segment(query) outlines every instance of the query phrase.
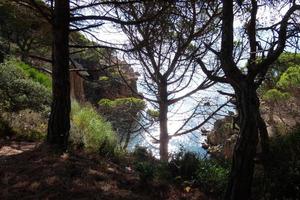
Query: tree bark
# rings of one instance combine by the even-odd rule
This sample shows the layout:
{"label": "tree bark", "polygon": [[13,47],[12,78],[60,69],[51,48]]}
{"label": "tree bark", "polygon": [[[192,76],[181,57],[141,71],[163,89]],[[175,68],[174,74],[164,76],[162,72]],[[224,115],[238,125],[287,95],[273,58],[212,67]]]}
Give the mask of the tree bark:
{"label": "tree bark", "polygon": [[260,142],[262,150],[262,157],[264,165],[265,165],[267,160],[268,160],[269,150],[269,137],[266,124],[263,118],[259,114],[258,119],[259,132],[260,138]]}
{"label": "tree bark", "polygon": [[237,98],[237,107],[239,112],[240,118],[239,124],[240,126],[240,134],[234,149],[232,165],[231,172],[227,189],[225,199],[228,200],[245,200],[250,199],[254,167],[254,158],[256,154],[256,149],[258,141],[259,125],[259,100],[255,89],[252,85],[246,82],[242,83],[239,89],[235,89]]}
{"label": "tree bark", "polygon": [[66,149],[68,141],[70,126],[70,111],[71,107],[70,96],[70,90],[69,67],[69,50],[68,46],[69,40],[69,27],[70,9],[69,0],[55,0],[54,12],[53,21],[53,51],[52,86],[53,97],[52,101],[51,112],[49,120],[48,127],[47,142],[53,145],[55,145],[59,148]]}
{"label": "tree bark", "polygon": [[159,94],[160,98],[159,108],[159,112],[160,132],[160,159],[167,162],[168,160],[168,145],[169,141],[168,126],[167,122],[168,122],[167,116],[168,112],[168,108],[167,97],[168,97],[167,92],[167,84],[162,82],[160,86]]}

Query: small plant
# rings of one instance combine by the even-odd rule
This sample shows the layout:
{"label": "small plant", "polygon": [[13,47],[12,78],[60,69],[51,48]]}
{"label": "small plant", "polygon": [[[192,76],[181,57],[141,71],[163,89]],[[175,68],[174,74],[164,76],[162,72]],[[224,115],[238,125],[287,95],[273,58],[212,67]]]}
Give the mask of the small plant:
{"label": "small plant", "polygon": [[174,178],[175,177],[179,177],[184,180],[191,180],[195,178],[196,172],[198,168],[199,158],[196,154],[191,152],[187,152],[183,149],[181,147],[181,149],[177,154],[173,155],[169,164],[170,171]]}
{"label": "small plant", "polygon": [[153,160],[154,158],[151,152],[152,151],[149,151],[146,147],[136,146],[132,154],[135,160],[139,162],[143,162]]}
{"label": "small plant", "polygon": [[215,195],[219,196],[225,192],[226,186],[228,179],[229,171],[229,167],[222,165],[216,161],[214,160],[208,159],[204,159],[199,162],[198,168],[196,172],[196,182],[206,191]]}
{"label": "small plant", "polygon": [[136,165],[135,169],[139,174],[140,179],[141,183],[145,183],[146,184],[150,182],[154,179],[155,169],[153,164],[149,162],[138,162]]}

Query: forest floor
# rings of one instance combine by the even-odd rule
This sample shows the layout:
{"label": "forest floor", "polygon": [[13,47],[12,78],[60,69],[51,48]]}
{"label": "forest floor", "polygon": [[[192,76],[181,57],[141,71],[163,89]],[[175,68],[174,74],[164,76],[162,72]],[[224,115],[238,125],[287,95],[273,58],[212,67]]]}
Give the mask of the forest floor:
{"label": "forest floor", "polygon": [[90,199],[113,200],[158,200],[162,199],[169,200],[183,200],[187,199],[192,200],[205,200],[210,199],[197,188],[193,188],[189,191],[185,191],[185,188],[181,186],[176,186],[172,184],[155,181],[146,185],[141,184],[137,173],[131,170],[131,166],[125,167],[119,165],[95,155],[91,155],[81,152],[74,152],[62,155],[54,152],[47,145],[42,143],[18,141],[0,140],[0,199],[3,200],[9,199],[13,200],[46,199]]}

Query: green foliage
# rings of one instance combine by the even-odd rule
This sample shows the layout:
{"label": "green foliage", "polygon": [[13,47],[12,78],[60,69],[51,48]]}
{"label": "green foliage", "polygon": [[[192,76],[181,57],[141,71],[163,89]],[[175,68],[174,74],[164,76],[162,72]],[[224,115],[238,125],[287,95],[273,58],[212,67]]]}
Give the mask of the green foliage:
{"label": "green foliage", "polygon": [[99,81],[108,81],[109,79],[109,77],[105,76],[100,76],[99,79]]}
{"label": "green foliage", "polygon": [[138,173],[142,184],[146,184],[150,182],[155,178],[158,167],[156,162],[155,164],[156,159],[155,158],[152,154],[146,147],[136,146],[132,154],[134,161],[134,168]]}
{"label": "green foliage", "polygon": [[277,84],[280,88],[288,90],[288,89],[293,88],[300,87],[300,65],[294,65],[296,66],[289,67],[281,76]]}
{"label": "green foliage", "polygon": [[225,191],[229,173],[229,165],[226,163],[221,163],[213,159],[209,159],[198,157],[195,153],[187,152],[182,149],[178,153],[173,156],[169,164],[169,170],[173,177],[175,177],[176,181],[183,181],[192,180],[203,189],[206,193],[210,193],[214,196],[218,196],[222,195]]}
{"label": "green foliage", "polygon": [[26,76],[33,80],[34,81],[39,83],[49,89],[51,89],[52,83],[51,78],[43,73],[41,72],[20,61],[15,60],[15,65],[20,68],[25,72]]}
{"label": "green foliage", "polygon": [[123,141],[131,131],[134,127],[140,111],[142,111],[145,107],[146,106],[145,102],[141,99],[131,97],[127,98],[120,98],[113,100],[105,99],[101,99],[98,104],[99,106],[98,108],[100,113],[109,121],[112,123],[114,130],[118,133],[119,137],[122,140],[119,142],[127,144],[125,140],[125,142]]}
{"label": "green foliage", "polygon": [[156,120],[158,120],[159,115],[159,111],[157,110],[148,109],[147,111],[147,115],[152,118]]}
{"label": "green foliage", "polygon": [[[34,50],[36,53],[42,49],[41,46],[48,46],[48,51],[50,50],[51,40],[51,32],[50,30],[51,26],[47,23],[43,17],[37,17],[35,13],[29,8],[25,6],[21,6],[16,2],[6,0],[2,0],[0,4],[0,34],[4,39],[18,47],[17,51],[23,55],[28,54],[29,50]],[[46,8],[45,3],[38,3],[42,8]]]}
{"label": "green foliage", "polygon": [[144,109],[146,105],[144,101],[142,99],[131,97],[128,97],[124,98],[118,98],[114,100],[105,99],[101,99],[99,102],[99,106],[104,108],[107,109],[125,109],[125,112],[129,112],[128,111],[132,113],[137,112]]}
{"label": "green foliage", "polygon": [[15,60],[9,60],[4,63],[0,64],[0,109],[10,111],[15,111],[22,110],[28,108],[35,110],[42,110],[46,107],[50,105],[51,98],[51,94],[49,90],[45,87],[39,83],[32,80],[27,77],[24,71],[17,66]]}
{"label": "green foliage", "polygon": [[[267,174],[263,174],[263,170],[257,171],[256,173],[255,182],[257,199],[263,196],[267,196],[267,199],[297,199],[297,197],[300,197],[300,136],[300,129],[296,130],[298,131],[281,136],[272,139],[270,145],[270,158],[268,162],[268,167]],[[262,187],[264,189],[262,192]]]}
{"label": "green foliage", "polygon": [[143,183],[147,183],[151,182],[154,178],[155,170],[155,168],[153,164],[148,162],[138,162],[135,167],[135,170],[139,173],[140,181]]}
{"label": "green foliage", "polygon": [[0,135],[2,136],[6,136],[6,135],[14,138],[15,139],[29,141],[40,141],[44,140],[46,136],[47,126],[47,119],[43,114],[43,113],[33,111],[33,110],[28,109],[17,112],[7,112],[1,113],[0,122]]}
{"label": "green foliage", "polygon": [[170,171],[174,178],[175,177],[179,177],[183,179],[184,180],[191,180],[195,178],[196,172],[198,168],[199,159],[197,155],[195,153],[187,152],[181,149],[177,154],[173,155],[169,164]]}
{"label": "green foliage", "polygon": [[288,100],[290,98],[290,94],[286,92],[282,92],[276,89],[271,89],[269,90],[264,94],[262,98],[264,99],[262,100],[271,101],[278,101],[276,102]]}
{"label": "green foliage", "polygon": [[222,165],[216,161],[209,159],[202,159],[204,160],[200,160],[196,174],[197,183],[206,191],[210,193],[212,193],[219,196],[220,194],[224,194],[225,191],[229,173],[229,167],[226,165]]}
{"label": "green foliage", "polygon": [[77,102],[72,102],[72,110],[71,114],[72,122],[72,127],[70,135],[70,139],[72,143],[78,146],[82,145],[85,149],[91,152],[98,152],[103,155],[114,155],[116,150],[118,150],[117,145],[117,140],[116,135],[112,129],[111,124],[107,122],[97,113],[93,107],[88,105],[84,106],[79,105]]}
{"label": "green foliage", "polygon": [[272,66],[268,72],[267,71],[266,77],[264,82],[260,88],[260,92],[262,95],[266,92],[271,89],[277,88],[278,86],[277,82],[278,82],[282,75],[289,67],[293,67],[299,65],[300,65],[300,54],[288,53],[284,53],[280,55],[280,56],[277,60]]}
{"label": "green foliage", "polygon": [[154,159],[154,157],[151,152],[152,151],[149,151],[146,147],[136,146],[132,154],[135,160],[139,162],[141,162],[150,161]]}

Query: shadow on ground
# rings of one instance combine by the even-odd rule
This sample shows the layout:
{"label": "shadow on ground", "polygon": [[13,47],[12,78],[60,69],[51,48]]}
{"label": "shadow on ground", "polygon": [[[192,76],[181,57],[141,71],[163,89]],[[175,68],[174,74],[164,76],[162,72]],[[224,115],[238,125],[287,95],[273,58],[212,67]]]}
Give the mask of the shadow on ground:
{"label": "shadow on ground", "polygon": [[191,194],[183,194],[183,192],[173,187],[166,185],[153,185],[145,187],[139,184],[139,180],[137,175],[133,173],[128,173],[120,169],[120,167],[110,162],[104,160],[95,156],[91,157],[78,153],[60,155],[51,151],[50,147],[44,144],[39,143],[13,142],[0,142],[0,200],[35,199],[90,199],[113,200],[147,200],[166,199],[170,200],[185,199],[206,199],[202,193],[198,192]]}

